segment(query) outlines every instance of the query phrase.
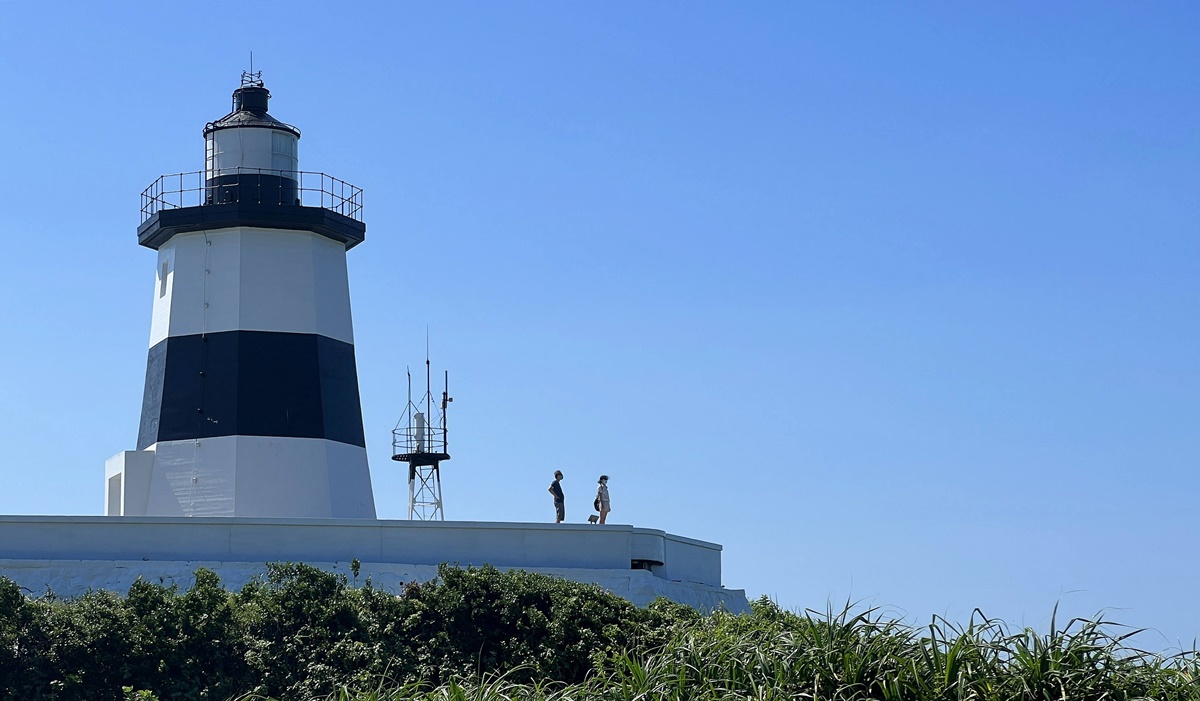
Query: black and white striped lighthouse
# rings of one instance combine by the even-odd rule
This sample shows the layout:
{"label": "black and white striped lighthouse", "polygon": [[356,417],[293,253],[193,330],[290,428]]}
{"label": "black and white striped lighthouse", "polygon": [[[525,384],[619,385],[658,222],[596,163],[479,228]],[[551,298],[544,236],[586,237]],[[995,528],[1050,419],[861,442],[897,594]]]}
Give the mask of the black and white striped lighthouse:
{"label": "black and white striped lighthouse", "polygon": [[206,158],[204,171],[162,177],[144,192],[139,244],[158,251],[148,362],[137,450],[116,455],[107,464],[107,514],[114,515],[375,518],[375,510],[367,461],[356,370],[345,251],[364,240],[361,190],[324,174],[298,170],[299,130],[272,117],[267,111],[270,95],[257,74],[243,74],[229,114],[205,126]]}

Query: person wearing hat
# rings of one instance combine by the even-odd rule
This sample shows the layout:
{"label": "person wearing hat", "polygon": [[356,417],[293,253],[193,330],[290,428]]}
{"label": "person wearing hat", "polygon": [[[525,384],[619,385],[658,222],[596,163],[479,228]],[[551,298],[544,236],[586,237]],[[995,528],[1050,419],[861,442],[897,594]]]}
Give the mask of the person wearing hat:
{"label": "person wearing hat", "polygon": [[563,474],[560,470],[556,470],[554,474],[554,479],[548,489],[553,497],[556,515],[556,524],[563,522],[565,515],[565,500],[563,491],[560,482],[563,478]]}
{"label": "person wearing hat", "polygon": [[608,475],[601,475],[598,481],[598,485],[596,501],[599,505],[598,509],[600,513],[598,524],[605,524],[607,515],[611,510],[609,491],[607,485]]}

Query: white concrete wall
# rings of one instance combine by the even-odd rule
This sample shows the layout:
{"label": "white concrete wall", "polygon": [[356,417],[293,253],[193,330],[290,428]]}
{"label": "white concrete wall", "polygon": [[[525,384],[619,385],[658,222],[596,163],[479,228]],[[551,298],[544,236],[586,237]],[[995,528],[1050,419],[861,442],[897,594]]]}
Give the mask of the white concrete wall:
{"label": "white concrete wall", "polygon": [[632,535],[631,540],[631,559],[661,567],[665,560],[665,540],[663,531],[652,531],[645,529],[636,529]]}
{"label": "white concrete wall", "polygon": [[[241,330],[319,334],[353,344],[352,321],[344,245],[309,232],[237,227],[217,231],[178,234],[159,249],[149,347],[154,346],[167,337]],[[168,271],[165,289],[161,278],[165,263]]]}
{"label": "white concrete wall", "polygon": [[155,454],[149,451],[124,451],[115,455],[105,463],[106,484],[105,513],[110,516],[142,516],[146,515]]}
{"label": "white concrete wall", "polygon": [[224,436],[189,440],[159,442],[152,446],[154,461],[145,513],[161,515],[283,518],[375,518],[373,494],[365,448],[323,439],[258,436]]}
{"label": "white concrete wall", "polygon": [[[266,567],[259,563],[203,561],[66,560],[0,560],[0,574],[14,581],[30,595],[36,596],[51,591],[62,597],[75,597],[99,589],[124,594],[138,578],[168,586],[175,585],[185,589],[193,584],[195,571],[201,567],[217,572],[227,590],[236,590],[265,573]],[[593,583],[640,606],[645,606],[660,596],[707,612],[719,608],[736,613],[749,612],[749,605],[744,591],[696,583],[666,581],[647,571],[571,568],[519,568],[584,583]],[[403,565],[383,563],[361,562],[358,580],[353,578],[348,561],[334,562],[308,562],[313,566],[346,576],[349,583],[361,585],[369,577],[374,588],[399,594],[407,582],[425,582],[436,578],[437,567],[432,565]]]}
{"label": "white concrete wall", "polygon": [[714,548],[708,543],[676,535],[664,533],[664,565],[655,573],[663,578],[672,580],[693,581],[721,581],[721,555],[719,547]]}
{"label": "white concrete wall", "polygon": [[348,519],[317,520],[242,518],[0,516],[0,560],[83,560],[254,563],[273,561],[347,562],[352,559],[379,564],[432,565],[448,562],[465,566],[491,564],[498,567],[607,570],[630,573],[634,540],[663,540],[664,564],[651,572],[656,578],[720,587],[720,545],[623,525],[392,521]]}

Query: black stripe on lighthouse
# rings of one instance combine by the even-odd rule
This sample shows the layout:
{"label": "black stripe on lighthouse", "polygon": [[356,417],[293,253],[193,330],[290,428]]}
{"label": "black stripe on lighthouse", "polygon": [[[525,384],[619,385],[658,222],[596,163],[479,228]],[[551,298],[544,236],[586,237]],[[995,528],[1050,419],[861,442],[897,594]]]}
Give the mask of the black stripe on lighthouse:
{"label": "black stripe on lighthouse", "polygon": [[231,331],[207,334],[170,337],[150,348],[138,445],[139,451],[159,442],[234,435],[319,438],[365,447],[365,442],[353,345],[321,335],[254,331]]}

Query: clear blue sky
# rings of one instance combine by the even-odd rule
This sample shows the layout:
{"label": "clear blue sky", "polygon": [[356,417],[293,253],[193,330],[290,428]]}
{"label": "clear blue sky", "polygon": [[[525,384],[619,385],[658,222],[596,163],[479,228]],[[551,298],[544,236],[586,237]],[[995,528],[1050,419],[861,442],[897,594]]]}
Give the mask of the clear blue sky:
{"label": "clear blue sky", "polygon": [[390,460],[390,431],[404,407],[404,367],[422,365],[428,324],[435,368],[452,371],[452,453],[443,478],[448,517],[467,520],[552,520],[546,486],[555,467],[567,472],[568,518],[584,520],[598,473],[612,475],[613,519],[723,543],[725,584],[797,609],[859,599],[922,623],[935,613],[962,619],[973,610],[1043,628],[1057,599],[1066,615],[1097,613],[1162,633],[1141,639],[1147,648],[1187,647],[1200,631],[1198,520],[1200,433],[1200,177],[1200,6],[1193,3],[392,3],[351,7],[322,3],[42,3],[0,0],[0,197],[5,253],[0,259],[0,438],[4,453],[0,514],[99,514],[105,458],[135,445],[150,322],[155,254],[135,244],[140,191],[161,174],[202,168],[204,122],[223,116],[251,50],[273,96],[271,113],[302,128],[301,168],[328,172],[366,189],[367,242],[349,254],[358,364],[377,508],[382,518],[404,516],[407,478]]}

